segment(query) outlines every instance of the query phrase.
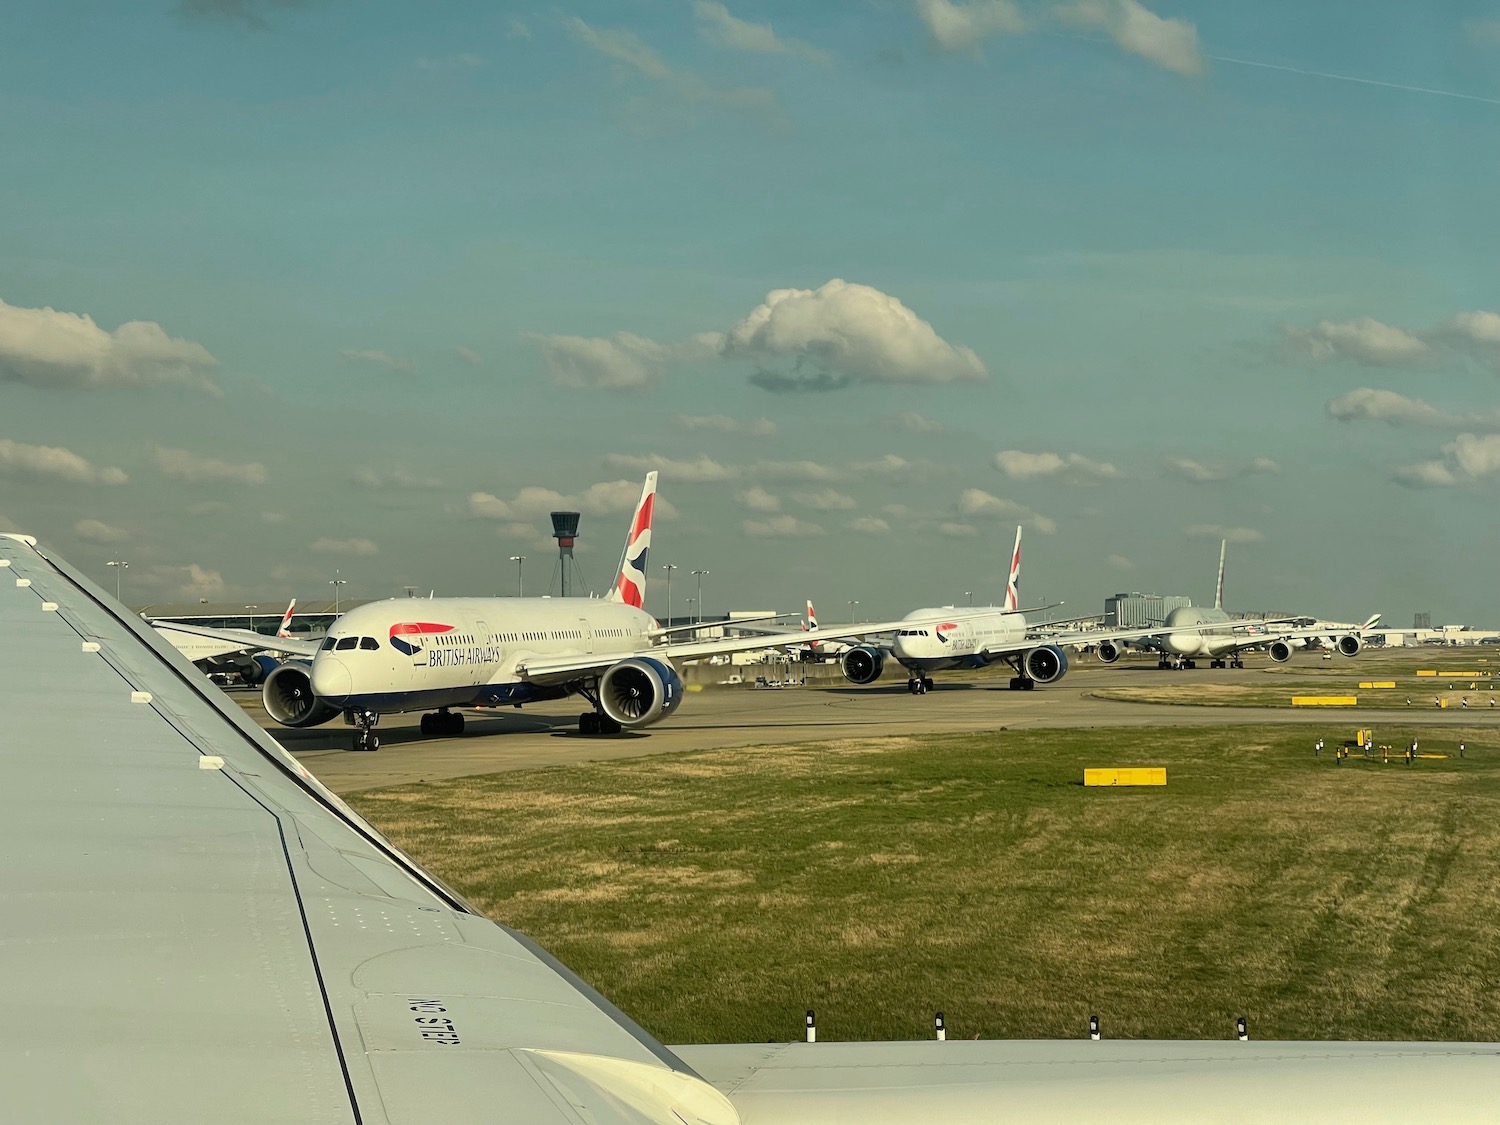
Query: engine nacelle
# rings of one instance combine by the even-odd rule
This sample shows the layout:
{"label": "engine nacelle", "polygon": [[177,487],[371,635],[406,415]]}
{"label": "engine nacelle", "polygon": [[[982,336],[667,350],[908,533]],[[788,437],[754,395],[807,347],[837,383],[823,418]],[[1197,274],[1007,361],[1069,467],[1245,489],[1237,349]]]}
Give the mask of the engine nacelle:
{"label": "engine nacelle", "polygon": [[605,714],[625,728],[643,727],[664,719],[677,709],[684,693],[682,681],[670,664],[648,657],[636,657],[613,664],[601,677],[599,683],[599,702]]}
{"label": "engine nacelle", "polygon": [[1054,682],[1062,678],[1066,673],[1068,666],[1066,655],[1061,648],[1051,645],[1044,645],[1026,652],[1022,666],[1026,676],[1038,683],[1044,684]]}
{"label": "engine nacelle", "polygon": [[1103,641],[1097,646],[1096,655],[1101,662],[1108,664],[1116,662],[1122,654],[1121,647],[1112,641]]}
{"label": "engine nacelle", "polygon": [[262,690],[263,705],[270,717],[285,727],[305,727],[318,725],[329,721],[341,714],[340,709],[318,698],[311,689],[311,666],[304,662],[288,662],[280,665],[266,677]]}
{"label": "engine nacelle", "polygon": [[1339,638],[1337,642],[1337,649],[1344,657],[1355,657],[1362,649],[1362,641],[1360,637],[1350,633]]}
{"label": "engine nacelle", "polygon": [[240,668],[239,673],[245,684],[252,687],[261,685],[279,666],[279,662],[272,657],[262,654],[258,654],[249,658],[246,664]]}
{"label": "engine nacelle", "polygon": [[1270,645],[1268,651],[1271,659],[1278,663],[1288,662],[1292,655],[1292,646],[1284,640],[1276,640]]}
{"label": "engine nacelle", "polygon": [[878,680],[882,674],[886,657],[883,650],[869,646],[860,646],[849,649],[843,653],[840,659],[841,670],[846,679],[855,684],[864,685]]}

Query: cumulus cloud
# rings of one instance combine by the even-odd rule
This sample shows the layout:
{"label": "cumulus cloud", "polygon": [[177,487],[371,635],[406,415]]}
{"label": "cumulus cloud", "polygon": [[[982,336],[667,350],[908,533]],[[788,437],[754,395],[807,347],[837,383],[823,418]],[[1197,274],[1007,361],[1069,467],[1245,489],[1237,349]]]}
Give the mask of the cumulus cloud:
{"label": "cumulus cloud", "polygon": [[1500,366],[1500,313],[1483,310],[1476,310],[1458,314],[1438,326],[1431,334],[1434,339],[1460,352],[1494,366]]}
{"label": "cumulus cloud", "polygon": [[1133,569],[1134,565],[1130,559],[1120,554],[1111,554],[1104,559],[1105,563],[1115,569],[1126,570]]}
{"label": "cumulus cloud", "polygon": [[371,467],[362,467],[355,470],[351,476],[351,481],[360,487],[378,491],[403,490],[430,490],[442,487],[442,482],[438,479],[415,473],[399,466],[383,470]]}
{"label": "cumulus cloud", "polygon": [[[640,481],[618,480],[596,483],[577,494],[564,494],[552,489],[536,486],[522,487],[511,500],[504,500],[488,492],[473,491],[467,499],[466,510],[471,517],[513,522],[530,520],[545,516],[556,510],[574,510],[591,515],[606,515],[631,512],[639,500],[642,486]],[[674,518],[678,512],[669,502],[658,496],[654,510],[658,517]]]}
{"label": "cumulus cloud", "polygon": [[994,466],[1007,476],[1019,480],[1054,477],[1076,483],[1093,483],[1120,478],[1123,474],[1112,464],[1094,460],[1077,453],[1060,454],[1053,452],[1034,453],[1017,450],[1004,450],[997,453],[993,459]]}
{"label": "cumulus cloud", "polygon": [[482,356],[477,352],[470,348],[462,346],[457,346],[452,349],[455,357],[467,364],[474,366],[479,366],[482,362]]}
{"label": "cumulus cloud", "polygon": [[738,19],[728,12],[726,5],[715,0],[694,0],[693,6],[700,36],[714,46],[759,54],[787,56],[822,65],[831,65],[832,57],[829,53],[797,39],[777,36],[770,24],[755,24]]}
{"label": "cumulus cloud", "polygon": [[998,497],[982,489],[968,488],[961,493],[958,503],[958,512],[965,516],[986,516],[1016,520],[1045,534],[1053,534],[1056,529],[1055,521],[1036,512],[1030,508],[1010,499]]}
{"label": "cumulus cloud", "polygon": [[738,494],[738,500],[745,507],[753,511],[762,512],[775,512],[780,510],[780,499],[758,485],[752,487],[745,491]]}
{"label": "cumulus cloud", "polygon": [[340,358],[347,362],[367,364],[410,375],[414,370],[410,361],[390,354],[381,349],[346,349],[340,352]]}
{"label": "cumulus cloud", "polygon": [[1172,474],[1194,483],[1207,483],[1223,481],[1254,474],[1276,474],[1281,472],[1280,464],[1271,459],[1262,457],[1241,463],[1205,463],[1193,459],[1177,457],[1167,459],[1166,469]]}
{"label": "cumulus cloud", "polygon": [[750,470],[752,474],[762,479],[800,483],[837,483],[845,480],[847,475],[844,470],[809,460],[772,461],[764,460],[755,463]]}
{"label": "cumulus cloud", "polygon": [[897,414],[886,420],[886,424],[894,429],[909,433],[925,435],[933,435],[945,432],[946,428],[943,423],[927,418],[919,413],[910,411]]}
{"label": "cumulus cloud", "polygon": [[321,537],[310,544],[310,548],[314,553],[364,557],[376,555],[378,551],[376,544],[367,538],[358,538],[338,539],[327,537]]}
{"label": "cumulus cloud", "polygon": [[120,542],[128,538],[128,533],[123,529],[112,526],[96,519],[83,519],[74,524],[74,533],[80,538],[93,543],[107,544]]}
{"label": "cumulus cloud", "polygon": [[1393,480],[1408,487],[1421,488],[1449,487],[1460,483],[1459,479],[1448,465],[1441,460],[1432,460],[1397,467],[1393,474]]}
{"label": "cumulus cloud", "polygon": [[1019,6],[1011,0],[970,0],[966,2],[951,0],[917,0],[916,11],[935,46],[948,51],[975,51],[984,40],[996,35],[1014,35],[1027,31],[1027,23]]}
{"label": "cumulus cloud", "polygon": [[120,469],[114,467],[99,469],[86,459],[66,448],[28,444],[0,438],[0,475],[46,479],[76,484],[120,485],[127,482],[128,476]]}
{"label": "cumulus cloud", "polygon": [[951,538],[965,538],[975,536],[978,528],[971,524],[953,521],[945,521],[938,524],[937,529],[940,535]]}
{"label": "cumulus cloud", "polygon": [[1292,342],[1309,357],[1318,361],[1342,359],[1373,367],[1408,367],[1426,362],[1430,356],[1430,347],[1419,337],[1404,330],[1369,317],[1340,322],[1324,320],[1312,328],[1287,327],[1286,332]]}
{"label": "cumulus cloud", "polygon": [[824,529],[818,525],[783,514],[772,516],[764,520],[746,520],[742,522],[742,529],[745,535],[752,538],[804,538],[824,535]]}
{"label": "cumulus cloud", "polygon": [[790,372],[762,372],[782,382],[762,380],[758,384],[772,390],[831,389],[857,382],[924,384],[983,381],[990,375],[973,350],[948,343],[898,299],[868,286],[832,279],[816,290],[784,289],[770,291],[764,302],[730,330],[722,345],[725,356],[766,362],[783,361],[792,365]]}
{"label": "cumulus cloud", "polygon": [[1060,18],[1071,26],[1102,31],[1110,36],[1121,49],[1178,74],[1195,76],[1205,69],[1205,58],[1200,46],[1195,26],[1187,21],[1159,16],[1135,0],[1076,0],[1059,6],[1057,12]]}
{"label": "cumulus cloud", "polygon": [[136,388],[164,385],[182,386],[219,396],[222,392],[208,375],[219,363],[201,344],[170,336],[155,322],[130,320],[111,333],[98,326],[90,316],[43,308],[23,308],[0,301],[0,381],[20,382],[39,387],[73,389]]}
{"label": "cumulus cloud", "polygon": [[776,423],[764,417],[748,420],[740,420],[723,414],[699,415],[678,414],[673,416],[673,421],[679,428],[691,432],[714,432],[728,434],[740,434],[758,437],[774,437],[778,431]]}
{"label": "cumulus cloud", "polygon": [[1423,428],[1441,430],[1500,430],[1500,412],[1495,410],[1457,414],[1445,412],[1419,399],[1411,398],[1389,390],[1361,387],[1330,400],[1326,408],[1330,418],[1343,422],[1366,420],[1384,422],[1393,427]]}
{"label": "cumulus cloud", "polygon": [[884,519],[872,516],[863,516],[850,521],[847,526],[851,530],[859,533],[876,535],[889,533],[891,529],[889,523]]}
{"label": "cumulus cloud", "polygon": [[654,50],[633,33],[623,30],[595,28],[577,17],[571,17],[564,23],[569,33],[576,41],[619,65],[621,75],[643,78],[683,108],[715,107],[773,116],[777,111],[776,97],[770,89],[759,87],[719,87],[691,71],[671,66]]}
{"label": "cumulus cloud", "polygon": [[1441,448],[1446,458],[1399,467],[1395,473],[1396,482],[1415,487],[1442,487],[1472,483],[1500,477],[1500,434],[1477,435],[1472,433],[1462,433]]}
{"label": "cumulus cloud", "polygon": [[849,510],[856,506],[855,499],[832,488],[795,492],[792,498],[799,504],[805,507],[821,511]]}
{"label": "cumulus cloud", "polygon": [[289,518],[285,513],[263,510],[260,514],[260,518],[263,523],[269,525],[279,525],[287,523]]}
{"label": "cumulus cloud", "polygon": [[717,355],[723,338],[715,333],[703,334],[675,344],[664,344],[628,332],[620,332],[609,338],[594,338],[566,335],[532,335],[541,350],[543,361],[552,380],[560,386],[575,389],[631,392],[649,389],[665,379],[671,364],[704,360]]}
{"label": "cumulus cloud", "polygon": [[605,464],[610,468],[643,474],[655,470],[659,470],[664,480],[685,483],[705,483],[729,480],[737,475],[737,470],[730,466],[726,466],[702,454],[692,460],[676,460],[655,454],[642,456],[611,453],[605,457]]}
{"label": "cumulus cloud", "polygon": [[226,592],[226,583],[219,571],[203,567],[197,564],[191,564],[186,567],[186,582],[180,588],[180,592],[186,597],[195,599],[201,598],[213,601],[222,599]]}
{"label": "cumulus cloud", "polygon": [[234,464],[216,458],[199,456],[186,450],[155,446],[152,450],[152,461],[163,474],[192,483],[225,482],[264,486],[268,479],[267,470],[261,462]]}
{"label": "cumulus cloud", "polygon": [[1230,527],[1214,524],[1195,524],[1184,528],[1184,535],[1190,539],[1227,540],[1231,543],[1244,544],[1261,542],[1264,538],[1263,534],[1256,529],[1243,527]]}

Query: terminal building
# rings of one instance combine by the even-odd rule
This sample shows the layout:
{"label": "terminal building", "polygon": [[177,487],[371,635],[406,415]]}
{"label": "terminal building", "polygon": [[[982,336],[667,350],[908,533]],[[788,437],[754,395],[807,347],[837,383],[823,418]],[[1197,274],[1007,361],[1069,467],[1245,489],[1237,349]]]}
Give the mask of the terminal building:
{"label": "terminal building", "polygon": [[1131,629],[1162,625],[1173,609],[1190,606],[1192,602],[1188,596],[1148,594],[1137,592],[1111,594],[1105,599],[1103,623],[1106,628]]}

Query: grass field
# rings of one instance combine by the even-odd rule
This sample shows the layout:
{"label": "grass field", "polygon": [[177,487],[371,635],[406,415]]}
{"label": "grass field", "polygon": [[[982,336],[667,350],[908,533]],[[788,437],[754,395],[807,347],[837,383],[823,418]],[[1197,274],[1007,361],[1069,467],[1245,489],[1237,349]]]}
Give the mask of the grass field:
{"label": "grass field", "polygon": [[[1094,1011],[1112,1037],[1227,1037],[1235,1015],[1246,1014],[1257,1038],[1496,1039],[1500,1014],[1500,731],[1421,731],[1423,751],[1450,752],[1465,737],[1469,756],[1390,765],[1312,757],[1313,728],[1233,727],[940,736],[702,752],[465,779],[360,793],[351,801],[396,841],[495,918],[528,932],[668,1043],[799,1038],[803,1009],[817,1008],[821,1039],[924,1038],[942,1008],[954,1037],[1080,1036]],[[1166,789],[1088,790],[1079,784],[1085,765],[1167,765]],[[1412,732],[1391,726],[1379,736],[1401,747]],[[1332,717],[1324,733],[1331,744],[1350,733]]]}

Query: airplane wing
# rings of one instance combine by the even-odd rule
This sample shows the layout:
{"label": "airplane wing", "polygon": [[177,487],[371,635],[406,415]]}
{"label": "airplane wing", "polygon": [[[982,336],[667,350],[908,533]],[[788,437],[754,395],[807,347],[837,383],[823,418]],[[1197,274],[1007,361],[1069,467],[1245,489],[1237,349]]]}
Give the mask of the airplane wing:
{"label": "airplane wing", "polygon": [[[784,648],[799,648],[818,642],[875,636],[892,632],[896,629],[943,622],[947,617],[935,615],[930,618],[824,627],[812,630],[678,643],[668,642],[628,655],[673,660],[694,660],[739,652]],[[601,672],[628,656],[617,652],[604,654],[574,654],[523,659],[515,671],[526,680],[539,683],[554,683]]]}
{"label": "airplane wing", "polygon": [[149,621],[151,626],[161,631],[187,634],[221,642],[232,647],[226,651],[256,651],[279,652],[312,659],[321,644],[321,640],[303,640],[279,636],[270,636],[246,630],[217,629],[172,621],[154,619]]}
{"label": "airplane wing", "polygon": [[1491,1122],[1500,1099],[1500,1044],[1022,1041],[662,1046],[524,935],[488,920],[380,835],[215,691],[161,637],[70,566],[17,536],[0,535],[0,817],[0,939],[0,1088],[5,1119],[33,1123],[249,1125],[468,1125],[506,1121],[543,1125],[904,1125],[1098,1120],[1127,1125],[1179,1125],[1230,1116],[1242,1122]]}
{"label": "airplane wing", "polygon": [[[1094,630],[1050,635],[1028,636],[1026,640],[1012,645],[986,649],[986,655],[993,656],[1025,651],[1046,644],[1071,647],[1100,644],[1105,641],[1129,641],[1162,634],[1164,630],[1160,625],[1130,629]],[[1225,629],[1225,622],[1175,626],[1171,632],[1199,633]],[[1262,635],[1254,643],[1265,643],[1276,638]],[[1245,625],[1260,625],[1269,623],[1262,621],[1245,621]]]}

